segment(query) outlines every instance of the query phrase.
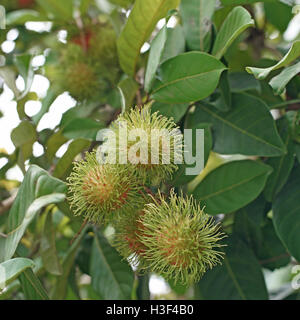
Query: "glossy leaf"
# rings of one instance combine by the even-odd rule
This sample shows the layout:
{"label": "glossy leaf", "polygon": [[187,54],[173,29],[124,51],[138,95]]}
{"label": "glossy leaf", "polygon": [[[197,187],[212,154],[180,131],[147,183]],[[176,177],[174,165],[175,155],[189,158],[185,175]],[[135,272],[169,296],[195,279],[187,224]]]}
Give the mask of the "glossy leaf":
{"label": "glossy leaf", "polygon": [[202,0],[183,0],[181,2],[180,9],[182,17],[182,21],[188,46],[190,50],[208,51],[210,47],[210,39],[211,19],[213,15],[216,3],[215,0],[208,1]]}
{"label": "glossy leaf", "polygon": [[97,135],[98,131],[104,127],[103,123],[87,118],[76,118],[65,124],[67,125],[63,128],[62,133],[66,138],[71,139],[78,139],[78,138],[91,140],[95,140],[95,139]]}
{"label": "glossy leaf", "polygon": [[70,275],[77,253],[82,240],[86,232],[87,228],[87,226],[85,226],[81,231],[81,232],[74,241],[69,248],[66,254],[63,259],[62,264],[62,268],[63,272],[62,275],[58,276],[56,280],[56,284],[53,291],[52,295],[52,299],[58,300],[62,300],[65,299],[67,293],[68,287],[68,279]]}
{"label": "glossy leaf", "polygon": [[213,57],[205,53],[195,52],[188,52],[177,56],[168,60],[161,65],[160,76],[160,81],[155,85],[151,96],[153,99],[163,103],[186,103],[200,100],[205,98],[211,94],[216,88],[221,74],[226,68],[222,63]]}
{"label": "glossy leaf", "polygon": [[176,8],[179,2],[178,0],[136,0],[125,26],[118,40],[118,50],[120,63],[122,68],[128,75],[133,76],[135,73],[142,45],[148,40],[158,21],[166,16],[169,10]]}
{"label": "glossy leaf", "polygon": [[212,106],[202,103],[198,103],[194,114],[191,118],[191,125],[202,122],[211,123],[213,132],[214,140],[213,150],[218,153],[223,154],[241,154],[248,155],[273,156],[280,156],[286,153],[286,149],[279,135],[273,118],[268,108],[263,101],[254,97],[249,95],[236,93],[232,95],[232,102],[230,111],[225,113],[220,111],[216,111]]}
{"label": "glossy leaf", "polygon": [[48,204],[62,202],[65,198],[66,185],[63,182],[50,176],[46,171],[34,165],[32,165],[28,170],[20,187],[16,198],[9,214],[7,228],[8,238],[0,238],[0,261],[4,261],[10,259],[13,255],[27,227],[41,209]]}
{"label": "glossy leaf", "polygon": [[224,55],[229,47],[232,43],[243,31],[249,27],[254,25],[254,21],[252,20],[250,15],[248,11],[242,7],[235,7],[230,13],[222,25],[220,30],[217,35],[212,52],[214,56],[219,59]]}
{"label": "glossy leaf", "polygon": [[20,281],[22,290],[26,299],[31,300],[49,300],[49,296],[48,295],[37,276],[34,273],[32,269],[27,269],[20,275],[19,280]]}
{"label": "glossy leaf", "polygon": [[256,79],[262,80],[264,79],[273,71],[286,66],[288,65],[295,60],[300,56],[300,41],[295,41],[288,52],[287,53],[278,63],[270,67],[266,68],[246,67],[246,71],[254,75]]}
{"label": "glossy leaf", "polygon": [[279,237],[287,249],[290,254],[298,261],[300,261],[300,239],[299,226],[300,204],[300,168],[298,165],[292,172],[288,181],[281,191],[276,197],[272,207],[274,216],[273,220],[276,232]]}
{"label": "glossy leaf", "polygon": [[29,91],[33,82],[34,72],[33,65],[32,67],[32,62],[33,56],[30,54],[24,54],[20,55],[15,55],[14,58],[14,63],[23,79],[24,79],[25,87],[22,93],[18,98],[19,99],[20,99],[25,96]]}
{"label": "glossy leaf", "polygon": [[202,279],[197,285],[198,297],[207,300],[264,300],[268,299],[268,295],[262,271],[260,266],[252,251],[237,237],[231,237],[227,242],[227,246],[225,249],[225,257],[221,266],[217,266],[207,272]]}
{"label": "glossy leaf", "polygon": [[94,290],[100,294],[104,299],[115,300],[119,300],[130,299],[133,285],[134,276],[130,267],[122,258],[115,249],[111,247],[106,239],[101,234],[97,233],[95,236],[93,245],[90,269],[90,273],[92,278],[92,283]]}
{"label": "glossy leaf", "polygon": [[269,165],[274,169],[268,180],[264,192],[264,194],[267,200],[271,202],[273,198],[282,188],[286,182],[288,178],[293,167],[294,159],[295,161],[293,144],[291,138],[291,134],[288,121],[284,116],[277,121],[277,125],[279,129],[279,132],[286,147],[288,152],[280,157],[269,158],[265,163]]}
{"label": "glossy leaf", "polygon": [[188,104],[166,104],[158,102],[154,102],[151,107],[151,111],[154,112],[158,111],[161,114],[165,116],[171,118],[171,116],[174,120],[176,122],[180,121],[180,120],[184,115],[186,112],[189,106]]}
{"label": "glossy leaf", "polygon": [[269,83],[271,87],[272,87],[276,94],[280,95],[283,93],[286,86],[292,78],[296,76],[299,72],[300,74],[300,62],[286,68],[278,75],[272,78],[270,82]]}
{"label": "glossy leaf", "polygon": [[209,214],[229,213],[239,209],[246,205],[255,199],[262,191],[269,175],[272,171],[272,168],[262,163],[250,160],[242,160],[225,163],[209,173],[199,185],[194,189],[193,194],[196,199],[205,207],[205,211]]}
{"label": "glossy leaf", "polygon": [[60,275],[62,274],[62,270],[58,257],[56,249],[55,236],[55,231],[52,219],[52,217],[51,213],[46,214],[43,230],[43,234],[41,240],[41,245],[40,252],[43,264],[46,270],[52,274],[56,275]]}
{"label": "glossy leaf", "polygon": [[134,99],[135,99],[137,92],[139,88],[139,84],[133,79],[129,77],[126,77],[118,84],[118,88],[121,94],[122,108],[124,111],[128,108],[132,107]]}
{"label": "glossy leaf", "polygon": [[31,259],[23,258],[14,258],[1,263],[0,264],[0,290],[2,289],[15,279],[23,272],[27,269],[29,268],[33,268],[34,267],[34,263]]}
{"label": "glossy leaf", "polygon": [[85,139],[77,139],[73,141],[72,141],[69,146],[67,150],[64,154],[59,160],[54,170],[53,175],[54,177],[62,179],[65,178],[65,177],[69,170],[75,157],[81,152],[85,149],[88,149],[91,143],[91,142]]}

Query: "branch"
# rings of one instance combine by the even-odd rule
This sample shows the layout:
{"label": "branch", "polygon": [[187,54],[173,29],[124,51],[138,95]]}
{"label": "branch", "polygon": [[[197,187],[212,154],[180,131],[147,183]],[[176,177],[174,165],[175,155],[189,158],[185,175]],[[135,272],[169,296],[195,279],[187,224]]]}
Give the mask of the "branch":
{"label": "branch", "polygon": [[0,216],[10,209],[15,199],[16,195],[12,195],[12,196],[4,200],[0,203]]}

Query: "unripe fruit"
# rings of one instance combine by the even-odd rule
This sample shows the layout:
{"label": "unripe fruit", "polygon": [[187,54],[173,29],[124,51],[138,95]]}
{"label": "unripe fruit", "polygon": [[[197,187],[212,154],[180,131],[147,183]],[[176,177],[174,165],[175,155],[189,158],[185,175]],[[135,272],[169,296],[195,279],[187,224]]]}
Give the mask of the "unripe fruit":
{"label": "unripe fruit", "polygon": [[141,262],[142,257],[145,253],[146,248],[142,242],[141,243],[140,237],[143,237],[143,233],[144,227],[139,219],[144,215],[143,209],[139,211],[131,212],[125,215],[120,216],[119,218],[114,221],[114,227],[116,231],[115,238],[113,242],[113,246],[119,251],[121,255],[129,261],[133,263]]}
{"label": "unripe fruit", "polygon": [[73,98],[79,101],[89,100],[98,101],[105,101],[108,93],[117,83],[121,74],[118,60],[116,44],[116,36],[114,30],[111,25],[107,23],[103,24],[98,23],[94,25],[89,21],[83,30],[79,30],[77,26],[73,25],[69,27],[68,32],[67,44],[61,44],[58,51],[58,59],[59,63],[55,66],[55,72],[49,75],[51,80],[56,83],[63,91],[68,91]]}
{"label": "unripe fruit", "polygon": [[223,246],[218,242],[225,236],[220,230],[220,225],[214,223],[213,218],[204,213],[204,212],[192,197],[177,196],[172,190],[169,201],[166,201],[159,192],[160,202],[158,202],[153,198],[154,202],[146,205],[144,209],[145,214],[140,219],[141,224],[144,226],[143,235],[139,237],[140,241],[146,248],[143,258],[147,263],[147,266],[142,266],[142,269],[148,269],[165,277],[185,284],[194,282],[199,280],[204,273],[218,263],[223,256],[223,252],[217,249]]}
{"label": "unripe fruit", "polygon": [[126,168],[112,165],[100,165],[96,159],[96,155],[93,151],[92,153],[86,153],[86,159],[75,163],[73,171],[68,179],[68,184],[70,195],[68,199],[75,215],[82,215],[89,221],[97,223],[106,223],[122,214],[126,214],[127,212],[136,210],[144,205],[144,196],[141,188],[133,178],[131,173]]}
{"label": "unripe fruit", "polygon": [[[127,165],[132,167],[139,179],[144,182],[153,181],[159,182],[169,177],[178,167],[175,160],[182,155],[182,134],[176,125],[173,120],[158,114],[157,112],[151,114],[150,104],[141,109],[137,108],[132,109],[120,115],[116,121],[110,127],[116,138],[116,146],[113,140],[108,139],[103,145],[102,149],[108,154],[113,154],[116,149],[116,161],[118,162],[121,154],[127,156]],[[133,131],[137,133],[137,140],[131,139],[130,136]],[[125,125],[127,129],[125,133],[123,132]],[[123,139],[127,140],[125,145]],[[138,152],[131,152],[136,149]],[[127,134],[127,138],[123,137]]]}

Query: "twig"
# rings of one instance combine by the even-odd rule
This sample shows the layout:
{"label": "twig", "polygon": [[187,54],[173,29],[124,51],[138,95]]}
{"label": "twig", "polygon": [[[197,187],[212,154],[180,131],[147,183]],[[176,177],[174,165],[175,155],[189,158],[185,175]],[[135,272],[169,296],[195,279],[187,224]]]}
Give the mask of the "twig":
{"label": "twig", "polygon": [[4,200],[0,203],[0,216],[6,212],[10,209],[15,199],[16,195],[12,195],[12,196]]}
{"label": "twig", "polygon": [[289,257],[291,256],[287,253],[283,253],[285,254],[282,254],[278,256],[272,257],[272,258],[259,261],[261,265],[262,264],[266,264],[268,263],[277,261],[283,258]]}
{"label": "twig", "polygon": [[70,242],[70,245],[74,244],[73,243],[78,237],[81,233],[83,229],[86,225],[88,221],[89,220],[85,219],[79,230]]}

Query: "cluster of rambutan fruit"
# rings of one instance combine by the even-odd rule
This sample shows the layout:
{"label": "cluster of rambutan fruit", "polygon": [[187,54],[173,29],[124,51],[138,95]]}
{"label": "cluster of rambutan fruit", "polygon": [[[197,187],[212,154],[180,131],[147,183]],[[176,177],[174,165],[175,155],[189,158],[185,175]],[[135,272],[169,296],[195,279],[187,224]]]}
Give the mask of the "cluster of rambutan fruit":
{"label": "cluster of rambutan fruit", "polygon": [[[110,128],[116,137],[116,144],[112,145],[108,140],[103,143],[99,150],[86,154],[85,159],[75,162],[73,171],[68,179],[69,193],[69,201],[75,215],[83,215],[87,221],[106,225],[110,224],[116,229],[112,243],[124,258],[138,266],[138,270],[157,273],[168,279],[172,279],[181,283],[191,283],[200,279],[207,269],[211,268],[219,262],[223,255],[220,240],[225,236],[220,230],[220,225],[215,223],[212,217],[206,214],[197,202],[190,196],[178,195],[172,188],[167,197],[158,188],[159,184],[168,179],[177,168],[174,160],[178,151],[175,147],[178,141],[182,141],[182,135],[173,120],[152,112],[149,105],[142,108],[134,108],[120,115]],[[140,137],[139,146],[146,148],[151,152],[150,141],[153,137],[152,132],[163,129],[166,135],[170,134],[168,148],[170,148],[170,163],[166,164],[162,161],[165,150],[163,139],[159,142],[159,160],[155,163],[143,163],[113,164],[100,160],[104,149],[106,153],[114,148],[118,159],[121,151],[120,142],[122,138],[120,125],[125,123],[128,130],[135,129],[141,129],[149,135]],[[126,152],[136,143],[128,139],[126,143]],[[150,188],[157,190],[154,195]],[[152,159],[150,153],[148,159]],[[155,182],[155,188],[151,182]]]}
{"label": "cluster of rambutan fruit", "polygon": [[116,37],[115,31],[106,17],[92,21],[89,17],[80,26],[73,24],[66,27],[67,35],[67,42],[64,44],[60,44],[56,53],[57,57],[57,62],[53,68],[49,70],[48,77],[63,90],[69,92],[71,96],[78,101],[91,100],[96,101],[103,100],[111,90],[118,82],[121,74],[117,56]]}

